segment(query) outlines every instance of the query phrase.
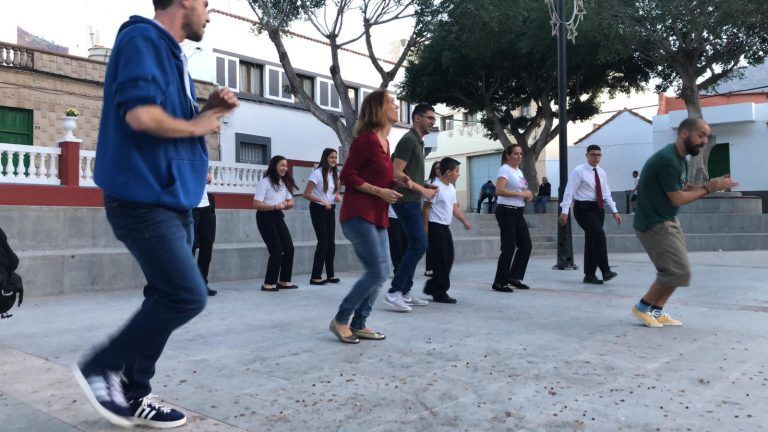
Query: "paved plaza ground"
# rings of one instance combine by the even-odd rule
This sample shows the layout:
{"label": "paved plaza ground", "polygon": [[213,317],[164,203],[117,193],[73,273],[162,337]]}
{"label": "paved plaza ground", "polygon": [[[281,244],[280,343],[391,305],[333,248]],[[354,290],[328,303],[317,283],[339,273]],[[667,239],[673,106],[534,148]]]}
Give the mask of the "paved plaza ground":
{"label": "paved plaza ground", "polygon": [[[677,292],[667,310],[686,324],[682,328],[644,329],[630,314],[630,309],[653,279],[653,270],[645,254],[611,255],[618,278],[603,286],[582,285],[580,271],[553,271],[554,256],[533,256],[525,281],[534,289],[507,294],[490,291],[495,262],[462,262],[454,269],[452,293],[460,302],[455,305],[431,304],[407,314],[391,312],[379,300],[368,324],[388,335],[387,341],[342,345],[326,330],[338,304],[358,274],[342,272],[340,285],[309,286],[307,274],[294,277],[301,289],[269,294],[258,290],[260,280],[217,284],[220,295],[211,299],[204,313],[174,334],[158,366],[154,392],[187,412],[190,421],[181,431],[585,431],[761,431],[768,422],[768,264],[768,251],[756,252],[704,252],[691,254],[694,272],[693,285]],[[83,352],[115,330],[141,302],[138,290],[28,299],[11,319],[0,321],[0,431],[117,431],[91,409],[67,369]],[[424,278],[418,276],[415,286],[420,293]]]}

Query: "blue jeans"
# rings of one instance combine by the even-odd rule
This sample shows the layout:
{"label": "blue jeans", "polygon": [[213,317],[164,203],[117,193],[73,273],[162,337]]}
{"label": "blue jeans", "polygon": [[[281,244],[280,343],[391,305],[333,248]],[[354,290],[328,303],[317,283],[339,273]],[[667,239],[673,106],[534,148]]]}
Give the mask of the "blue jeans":
{"label": "blue jeans", "polygon": [[200,313],[205,307],[207,300],[206,285],[190,251],[193,243],[193,220],[191,210],[178,211],[157,206],[118,200],[105,195],[106,215],[116,237],[123,243],[138,262],[147,281],[144,291],[144,300],[139,309],[119,331],[82,366],[84,372],[109,370],[123,372],[126,382],[124,389],[127,400],[145,397],[151,392],[150,379],[155,375],[155,366],[172,332]]}
{"label": "blue jeans", "polygon": [[407,248],[399,264],[396,272],[392,281],[391,287],[388,292],[393,293],[399,291],[406,295],[409,292],[413,284],[413,279],[418,262],[424,255],[427,249],[427,239],[423,223],[420,203],[408,202],[394,204],[392,206],[398,217],[401,228],[407,240]]}
{"label": "blue jeans", "polygon": [[366,325],[366,320],[370,313],[379,291],[385,282],[390,272],[389,242],[387,230],[376,226],[361,218],[356,217],[341,224],[342,231],[351,243],[357,256],[365,267],[365,271],[362,277],[356,281],[349,293],[343,300],[335,317],[337,323],[346,324],[352,316],[350,327],[354,329],[364,329]]}
{"label": "blue jeans", "polygon": [[538,196],[535,198],[534,205],[534,209],[535,213],[546,213],[546,207],[550,197],[546,196]]}

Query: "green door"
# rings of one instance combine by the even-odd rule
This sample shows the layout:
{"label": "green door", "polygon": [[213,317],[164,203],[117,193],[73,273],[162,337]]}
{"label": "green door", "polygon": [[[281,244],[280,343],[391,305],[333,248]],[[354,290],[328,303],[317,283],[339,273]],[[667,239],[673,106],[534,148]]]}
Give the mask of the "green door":
{"label": "green door", "polygon": [[722,143],[714,146],[710,153],[707,166],[710,178],[719,177],[730,172],[730,147],[728,143]]}
{"label": "green door", "polygon": [[[33,129],[33,111],[6,107],[0,107],[0,143],[27,145],[32,145]],[[18,157],[14,157],[11,166],[8,166],[7,156],[3,154],[0,163],[3,174],[7,174],[8,171],[13,172],[13,168],[18,164]],[[29,161],[29,155],[26,155],[24,160],[25,174],[28,175]]]}

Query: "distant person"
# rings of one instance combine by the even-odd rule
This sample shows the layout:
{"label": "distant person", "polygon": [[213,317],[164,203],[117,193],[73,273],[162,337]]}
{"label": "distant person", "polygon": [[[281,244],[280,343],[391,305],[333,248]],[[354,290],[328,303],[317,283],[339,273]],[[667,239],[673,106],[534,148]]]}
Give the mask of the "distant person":
{"label": "distant person", "polygon": [[[211,289],[208,285],[208,278],[210,265],[212,258],[213,245],[215,241],[216,229],[215,199],[212,193],[208,193],[206,189],[200,202],[197,207],[193,209],[194,231],[193,254],[197,253],[197,264],[206,285],[208,295],[213,296],[217,295],[217,290]],[[211,174],[207,175],[206,184],[210,184],[212,179]]]}
{"label": "distant person", "polygon": [[[605,208],[607,206],[617,224],[621,225],[621,217],[612,198],[606,173],[599,165],[602,154],[601,148],[597,145],[589,145],[587,149],[586,157],[587,162],[576,167],[569,176],[561,205],[561,213],[559,217],[559,223],[564,226],[568,221],[568,216],[572,203],[576,221],[585,232],[584,245],[584,274],[583,283],[594,284],[602,284],[616,277],[617,273],[612,271],[609,265],[607,247],[607,242],[604,230]],[[603,279],[599,279],[595,274],[598,267],[601,271]]]}
{"label": "distant person", "polygon": [[657,270],[656,280],[632,310],[632,315],[647,327],[681,326],[682,322],[663,312],[663,308],[677,287],[688,286],[691,278],[691,270],[683,232],[679,221],[676,217],[679,207],[694,201],[716,191],[720,191],[738,186],[728,175],[711,179],[702,187],[689,187],[687,183],[688,163],[685,156],[698,154],[707,143],[711,133],[710,127],[704,120],[688,118],[680,123],[675,142],[663,148],[650,157],[643,168],[638,186],[637,212],[633,224],[636,234]]}
{"label": "distant person", "polygon": [[412,306],[426,306],[428,302],[410,294],[417,264],[424,255],[427,248],[427,240],[422,220],[421,202],[422,198],[432,199],[438,190],[424,182],[424,144],[423,137],[431,132],[436,117],[433,106],[425,104],[419,104],[414,107],[411,117],[413,126],[399,141],[391,156],[396,178],[405,177],[412,179],[408,187],[396,186],[395,190],[404,195],[392,206],[397,215],[402,229],[407,239],[406,250],[391,283],[391,287],[382,301],[397,311],[406,312],[410,311]]}
{"label": "distant person", "polygon": [[271,158],[267,169],[263,177],[256,187],[253,205],[256,210],[257,227],[267,247],[269,255],[264,282],[261,287],[262,291],[276,292],[282,289],[295,289],[299,287],[291,282],[294,256],[294,247],[291,235],[284,219],[284,211],[291,209],[296,205],[292,195],[297,186],[290,174],[287,160],[284,156],[277,155]]}
{"label": "distant person", "polygon": [[97,412],[113,424],[128,427],[135,425],[168,428],[184,425],[186,417],[181,411],[161,403],[151,395],[155,367],[171,334],[202,311],[207,301],[206,284],[191,253],[194,234],[192,210],[200,201],[204,192],[208,162],[208,154],[204,136],[218,131],[220,118],[239,105],[236,96],[227,88],[214,91],[203,108],[198,110],[194,84],[188,72],[186,58],[179,44],[186,39],[200,42],[209,18],[206,0],[154,0],[155,19],[133,16],[119,28],[106,72],[94,177],[96,184],[103,190],[106,215],[116,237],[126,246],[138,263],[147,281],[141,306],[109,340],[73,369],[76,380]]}
{"label": "distant person", "polygon": [[488,180],[486,183],[481,186],[480,196],[478,200],[477,207],[477,214],[481,213],[482,204],[487,198],[489,207],[487,213],[490,214],[493,212],[493,204],[496,197],[495,193],[496,187],[492,181]]}
{"label": "distant person", "polygon": [[531,288],[522,282],[524,278],[532,250],[532,244],[528,227],[524,215],[525,203],[533,200],[533,193],[528,188],[528,183],[519,167],[523,157],[523,150],[520,145],[515,144],[502,151],[501,166],[497,173],[496,193],[498,197],[495,214],[500,231],[501,243],[501,253],[499,257],[492,289],[501,292],[513,292],[513,288],[526,289]]}
{"label": "distant person", "polygon": [[16,272],[19,262],[18,256],[13,251],[8,243],[6,233],[0,227],[0,319],[10,318],[12,314],[7,313],[14,305],[18,299],[17,305],[20,306],[23,301],[23,283],[21,278]]}
{"label": "distant person", "polygon": [[633,213],[637,210],[635,210],[637,198],[637,193],[639,182],[639,172],[635,170],[632,172],[633,182],[633,187],[631,191],[630,202],[630,213]]}
{"label": "distant person", "polygon": [[423,290],[425,294],[432,296],[434,302],[452,304],[458,301],[447,293],[450,287],[450,274],[454,260],[454,246],[450,226],[454,216],[462,222],[466,230],[470,230],[472,226],[463,213],[457,200],[456,191],[453,184],[459,178],[459,162],[453,158],[447,157],[440,160],[440,176],[434,184],[438,189],[437,195],[432,200],[425,200],[424,212],[428,221],[428,235],[429,247],[433,255],[432,259],[434,272],[432,278],[428,279]]}
{"label": "distant person", "polygon": [[[428,178],[426,180],[426,184],[436,186],[436,182],[438,182],[440,177],[440,160],[433,162]],[[425,271],[424,275],[427,277],[432,277],[433,273],[432,258],[431,250],[428,245],[426,253],[425,262]],[[422,206],[422,212],[424,215],[424,206],[427,205],[427,201],[424,199]],[[424,222],[425,230],[428,222],[425,218]]]}
{"label": "distant person", "polygon": [[398,107],[393,98],[384,90],[376,90],[364,98],[354,130],[355,138],[350,147],[348,157],[339,176],[346,186],[346,192],[340,213],[341,228],[365,269],[361,278],[356,281],[341,303],[334,318],[330,323],[329,329],[341,343],[357,344],[362,340],[384,340],[386,336],[367,327],[367,321],[379,292],[389,276],[389,266],[387,228],[388,224],[387,207],[402,196],[392,189],[395,180],[407,186],[411,185],[410,178],[395,170],[389,156],[390,151],[388,137],[393,124],[398,121]]}
{"label": "distant person", "polygon": [[539,213],[546,214],[547,204],[550,200],[551,194],[551,185],[548,181],[547,177],[543,177],[541,183],[539,187],[538,193],[534,203],[534,209],[535,213]]}
{"label": "distant person", "polygon": [[[313,285],[323,285],[327,283],[339,283],[340,279],[335,276],[334,262],[335,256],[335,233],[336,221],[335,212],[336,204],[341,201],[339,193],[339,176],[337,167],[338,157],[337,150],[327,147],[322,153],[319,166],[311,172],[304,192],[302,196],[310,202],[309,207],[312,223],[317,239],[317,245],[315,250],[311,275],[309,283]],[[326,272],[327,278],[323,280],[322,275],[324,265]]]}

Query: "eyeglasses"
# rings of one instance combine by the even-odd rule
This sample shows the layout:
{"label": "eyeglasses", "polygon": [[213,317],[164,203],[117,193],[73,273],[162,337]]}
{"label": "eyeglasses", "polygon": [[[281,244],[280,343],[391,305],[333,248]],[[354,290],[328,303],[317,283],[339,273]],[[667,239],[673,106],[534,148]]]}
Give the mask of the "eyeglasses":
{"label": "eyeglasses", "polygon": [[602,154],[600,153],[588,153],[588,156],[591,157],[597,158],[602,157]]}

